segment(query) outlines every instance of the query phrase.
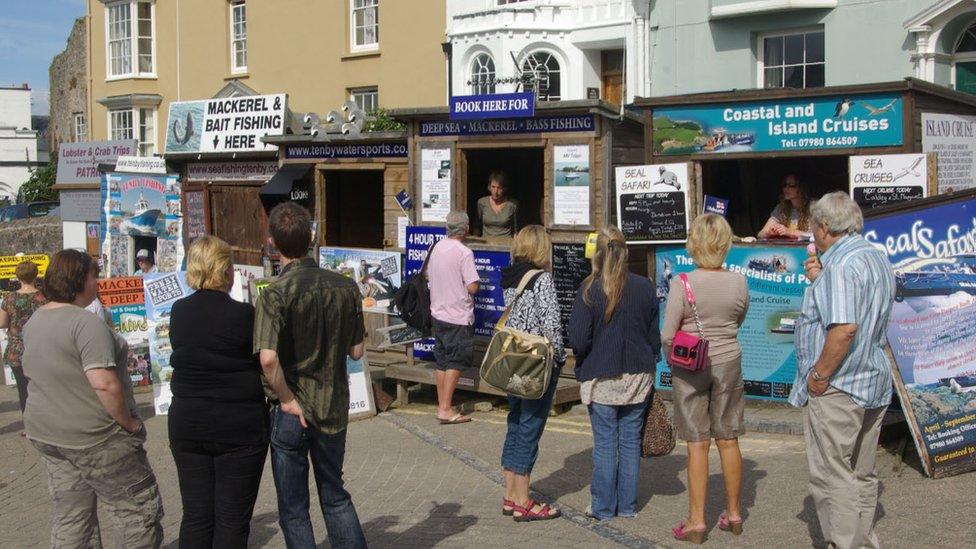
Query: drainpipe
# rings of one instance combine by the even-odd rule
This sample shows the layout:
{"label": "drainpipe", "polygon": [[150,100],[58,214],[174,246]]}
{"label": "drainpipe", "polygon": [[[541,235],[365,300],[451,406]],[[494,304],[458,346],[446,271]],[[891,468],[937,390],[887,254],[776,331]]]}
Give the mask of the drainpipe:
{"label": "drainpipe", "polygon": [[452,51],[452,43],[448,41],[441,44],[443,53],[445,54],[447,66],[447,94],[448,102],[453,93],[453,74]]}

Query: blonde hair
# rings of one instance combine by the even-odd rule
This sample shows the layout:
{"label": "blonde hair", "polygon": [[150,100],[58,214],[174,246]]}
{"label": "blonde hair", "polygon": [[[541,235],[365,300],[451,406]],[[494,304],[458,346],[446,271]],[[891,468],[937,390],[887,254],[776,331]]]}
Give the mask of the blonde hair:
{"label": "blonde hair", "polygon": [[227,274],[232,265],[232,251],[230,245],[216,236],[207,235],[194,240],[187,253],[187,270],[186,279],[189,286],[196,290],[202,290],[207,289],[225,291],[231,283]]}
{"label": "blonde hair", "polygon": [[604,322],[608,324],[620,301],[628,274],[628,251],[625,238],[619,229],[614,226],[609,226],[599,232],[595,251],[592,260],[592,272],[584,281],[582,286],[583,300],[588,306],[592,304],[590,293],[591,287],[597,279],[601,279],[603,291],[607,298],[606,308],[604,314]]}
{"label": "blonde hair", "polygon": [[540,225],[528,225],[520,230],[514,238],[511,253],[513,263],[521,261],[528,262],[538,268],[548,269],[550,265],[551,241],[544,227]]}
{"label": "blonde hair", "polygon": [[731,247],[732,239],[732,231],[727,221],[720,215],[709,213],[697,217],[692,224],[687,243],[686,248],[699,268],[714,269],[721,268]]}

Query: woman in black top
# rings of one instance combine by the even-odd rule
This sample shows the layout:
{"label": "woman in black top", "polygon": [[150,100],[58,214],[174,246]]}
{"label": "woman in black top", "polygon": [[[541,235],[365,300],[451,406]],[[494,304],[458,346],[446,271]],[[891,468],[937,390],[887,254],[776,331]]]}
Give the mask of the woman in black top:
{"label": "woman in black top", "polygon": [[176,464],[183,506],[183,514],[180,532],[180,547],[246,547],[250,522],[268,449],[268,412],[262,387],[260,365],[252,347],[254,307],[234,301],[228,294],[234,280],[230,246],[219,238],[207,236],[195,240],[187,254],[187,283],[198,292],[174,303],[171,314],[170,331],[173,399],[168,418],[171,450]]}

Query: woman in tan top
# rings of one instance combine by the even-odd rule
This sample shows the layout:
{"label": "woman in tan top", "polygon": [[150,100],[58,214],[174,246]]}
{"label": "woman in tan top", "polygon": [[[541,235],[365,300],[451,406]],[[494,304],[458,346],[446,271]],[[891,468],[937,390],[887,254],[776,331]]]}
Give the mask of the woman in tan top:
{"label": "woman in tan top", "polygon": [[[737,440],[744,432],[744,388],[740,362],[741,352],[736,336],[745,317],[749,302],[747,282],[742,274],[729,272],[722,267],[731,245],[732,231],[724,218],[714,214],[706,214],[697,218],[692,225],[687,244],[687,249],[698,268],[687,275],[693,290],[704,334],[709,343],[709,365],[704,371],[692,372],[679,368],[672,368],[674,415],[678,438],[687,441],[688,461],[689,515],[673,532],[676,539],[701,543],[707,535],[704,513],[708,474],[708,458],[710,440],[714,438],[720,454],[727,496],[727,510],[720,515],[719,528],[739,535],[742,530],[742,518],[739,505],[741,486],[741,456]],[[669,356],[676,330],[698,333],[691,307],[686,298],[683,286],[677,276],[671,282],[661,337],[665,356]]]}
{"label": "woman in tan top", "polygon": [[518,202],[508,196],[508,185],[507,178],[503,172],[495,171],[489,175],[489,195],[477,200],[477,218],[481,228],[481,237],[513,237],[518,229],[517,220]]}

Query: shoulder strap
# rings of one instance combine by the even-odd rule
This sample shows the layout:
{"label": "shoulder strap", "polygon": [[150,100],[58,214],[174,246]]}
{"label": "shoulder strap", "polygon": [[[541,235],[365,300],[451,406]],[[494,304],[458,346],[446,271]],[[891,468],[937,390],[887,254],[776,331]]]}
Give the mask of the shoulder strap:
{"label": "shoulder strap", "polygon": [[502,329],[505,325],[510,315],[510,313],[514,305],[517,301],[530,281],[536,276],[544,272],[543,270],[537,269],[533,269],[524,274],[516,290],[516,294],[496,324],[495,329],[498,330]]}
{"label": "shoulder strap", "polygon": [[420,271],[419,274],[426,275],[427,268],[428,262],[432,254],[434,247],[441,241],[435,241],[430,247],[425,258]]}
{"label": "shoulder strap", "polygon": [[679,278],[684,288],[686,298],[691,306],[695,322],[701,339],[705,339],[703,328],[696,305],[695,295],[691,287],[687,274],[682,273],[679,274]]}

